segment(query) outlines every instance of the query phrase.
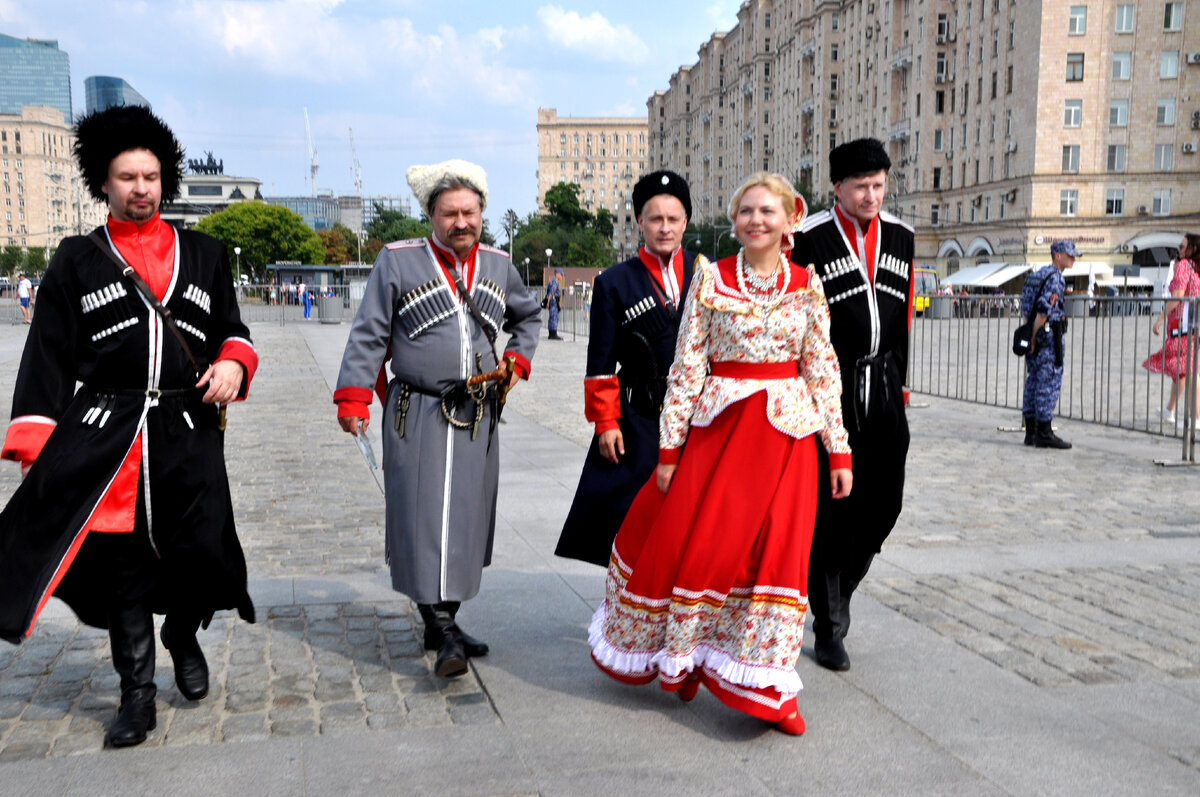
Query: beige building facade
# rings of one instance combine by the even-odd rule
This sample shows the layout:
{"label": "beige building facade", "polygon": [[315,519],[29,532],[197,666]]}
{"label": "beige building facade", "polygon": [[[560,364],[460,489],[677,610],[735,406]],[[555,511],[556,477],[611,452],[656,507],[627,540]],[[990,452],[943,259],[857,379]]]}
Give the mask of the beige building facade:
{"label": "beige building facade", "polygon": [[0,245],[10,246],[55,248],[63,237],[88,231],[105,221],[105,206],[90,199],[72,155],[74,139],[72,127],[64,120],[61,110],[50,106],[23,106],[20,114],[0,114],[0,178],[2,185],[0,206]]}
{"label": "beige building facade", "polygon": [[639,247],[639,234],[632,208],[632,189],[638,178],[648,170],[648,135],[646,118],[559,117],[555,109],[539,108],[537,125],[538,145],[538,209],[544,212],[546,192],[559,183],[577,183],[580,187],[579,203],[591,213],[606,208],[614,218],[613,242],[622,261],[634,255]]}
{"label": "beige building facade", "polygon": [[672,74],[668,88],[648,98],[649,168],[675,168],[690,180],[697,219],[726,218],[726,204],[742,178],[759,169],[778,171],[812,186],[819,195],[829,192],[828,153],[835,145],[866,135],[884,140],[893,161],[887,208],[916,227],[918,262],[937,263],[941,276],[976,262],[1048,262],[1051,242],[1072,237],[1088,260],[1128,263],[1137,250],[1178,244],[1180,234],[1200,227],[1200,0],[1059,0],[749,0],[740,7],[737,26],[701,44],[697,61]]}

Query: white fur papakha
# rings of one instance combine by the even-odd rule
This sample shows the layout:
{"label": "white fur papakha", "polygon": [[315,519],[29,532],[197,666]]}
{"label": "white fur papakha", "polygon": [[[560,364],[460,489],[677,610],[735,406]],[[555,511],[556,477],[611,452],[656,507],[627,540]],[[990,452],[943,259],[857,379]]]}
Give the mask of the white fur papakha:
{"label": "white fur papakha", "polygon": [[429,210],[429,200],[437,183],[445,176],[451,175],[470,184],[480,195],[482,209],[486,209],[488,195],[486,171],[480,166],[458,158],[431,165],[416,165],[409,168],[406,173],[407,182],[424,210]]}

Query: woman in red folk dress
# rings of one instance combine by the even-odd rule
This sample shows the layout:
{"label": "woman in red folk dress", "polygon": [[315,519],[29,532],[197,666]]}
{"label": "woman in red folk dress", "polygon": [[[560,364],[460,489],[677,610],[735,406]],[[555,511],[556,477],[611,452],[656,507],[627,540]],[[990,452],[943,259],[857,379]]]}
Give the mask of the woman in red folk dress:
{"label": "woman in red folk dress", "polygon": [[[1195,330],[1198,319],[1186,319],[1184,301],[1167,301],[1155,322],[1153,329],[1154,335],[1159,335],[1165,318],[1167,322],[1167,338],[1162,349],[1149,357],[1141,366],[1153,373],[1165,374],[1173,380],[1170,398],[1161,413],[1163,420],[1172,425],[1176,422],[1175,412],[1177,400],[1186,394],[1186,384],[1188,372],[1188,326]],[[1173,298],[1191,298],[1200,297],[1200,234],[1186,234],[1181,242],[1172,279],[1168,289]],[[1200,392],[1198,390],[1194,417],[1200,417]],[[1192,348],[1196,345],[1192,336]]]}
{"label": "woman in red folk dress", "polygon": [[850,493],[850,451],[840,412],[840,375],[829,337],[829,308],[813,270],[793,268],[783,250],[805,209],[784,178],[763,172],[753,176],[734,194],[730,216],[743,247],[737,256],[698,264],[684,312],[660,424],[660,456],[656,476],[640,491],[613,545],[604,600],[588,629],[593,660],[605,673],[627,684],[645,684],[658,679],[662,688],[691,701],[702,683],[725,704],[774,724],[785,733],[803,734],[804,722],[795,705],[801,682],[796,670],[807,607],[807,574],[817,495],[817,433],[829,452],[834,498]]}

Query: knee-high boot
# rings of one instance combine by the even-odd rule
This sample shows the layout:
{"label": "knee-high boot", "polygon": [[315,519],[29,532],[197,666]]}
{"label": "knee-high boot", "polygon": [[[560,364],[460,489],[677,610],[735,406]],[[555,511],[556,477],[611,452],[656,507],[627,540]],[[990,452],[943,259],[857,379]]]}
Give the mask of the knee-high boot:
{"label": "knee-high boot", "polygon": [[112,747],[122,747],[136,745],[145,741],[148,731],[156,728],[156,686],[154,682],[155,656],[153,615],[147,605],[123,605],[109,610],[109,628],[112,658],[114,667],[120,677],[121,700],[117,718],[106,734],[106,744]]}
{"label": "knee-high boot", "polygon": [[437,647],[438,651],[435,662],[435,673],[440,676],[449,678],[463,675],[468,671],[467,658],[464,648],[462,634],[455,623],[454,616],[458,607],[458,603],[445,602],[436,604],[418,604],[418,608],[426,625],[426,647],[431,639],[429,629],[434,628],[440,641]]}
{"label": "knee-high boot", "polygon": [[461,602],[443,602],[438,604],[418,604],[418,608],[424,624],[424,637],[423,642],[425,650],[439,650],[442,644],[443,633],[434,619],[435,608],[441,608],[449,613],[461,635],[464,652],[468,658],[475,658],[487,655],[490,649],[486,643],[468,634],[457,625],[456,616]]}

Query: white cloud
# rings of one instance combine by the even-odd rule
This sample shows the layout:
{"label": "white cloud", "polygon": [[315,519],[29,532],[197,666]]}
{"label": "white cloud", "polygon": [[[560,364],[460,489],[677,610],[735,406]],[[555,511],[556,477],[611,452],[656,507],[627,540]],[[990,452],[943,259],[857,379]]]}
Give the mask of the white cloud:
{"label": "white cloud", "polygon": [[584,18],[576,11],[566,11],[558,6],[548,5],[537,9],[537,16],[550,42],[556,43],[565,49],[579,53],[600,61],[613,61],[631,64],[640,64],[646,62],[650,53],[648,46],[626,25],[614,25],[598,12],[594,12]]}

